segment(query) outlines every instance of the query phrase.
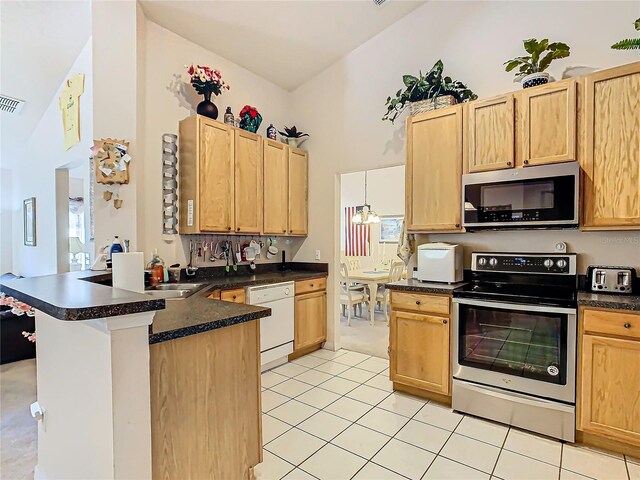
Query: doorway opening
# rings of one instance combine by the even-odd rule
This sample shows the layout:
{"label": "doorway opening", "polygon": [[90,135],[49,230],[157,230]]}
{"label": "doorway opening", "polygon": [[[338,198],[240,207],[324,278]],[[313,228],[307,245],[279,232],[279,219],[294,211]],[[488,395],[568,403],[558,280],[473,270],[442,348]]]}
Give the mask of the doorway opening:
{"label": "doorway opening", "polygon": [[389,335],[388,324],[390,312],[389,291],[383,287],[385,283],[406,277],[404,262],[397,255],[398,245],[405,209],[405,166],[397,166],[342,174],[340,178],[340,253],[337,268],[339,285],[340,331],[340,344],[342,348],[383,358],[388,358]]}

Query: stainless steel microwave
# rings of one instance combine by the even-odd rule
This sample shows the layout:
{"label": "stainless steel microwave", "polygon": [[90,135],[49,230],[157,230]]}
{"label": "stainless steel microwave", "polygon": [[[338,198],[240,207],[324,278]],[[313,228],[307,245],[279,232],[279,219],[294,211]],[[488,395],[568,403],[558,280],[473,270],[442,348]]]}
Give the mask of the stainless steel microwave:
{"label": "stainless steel microwave", "polygon": [[462,176],[463,208],[463,225],[467,230],[525,228],[577,228],[579,223],[579,198],[580,168],[577,162],[564,163],[505,170],[466,174]]}

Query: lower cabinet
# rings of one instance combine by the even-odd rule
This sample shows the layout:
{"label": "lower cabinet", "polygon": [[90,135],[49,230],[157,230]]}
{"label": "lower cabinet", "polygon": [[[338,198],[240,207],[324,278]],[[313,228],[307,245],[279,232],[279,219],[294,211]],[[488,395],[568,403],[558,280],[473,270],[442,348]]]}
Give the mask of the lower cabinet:
{"label": "lower cabinet", "polygon": [[243,288],[238,289],[222,290],[216,290],[211,293],[208,298],[216,300],[220,300],[229,302],[233,303],[244,304],[245,302],[245,292]]}
{"label": "lower cabinet", "polygon": [[301,350],[310,349],[314,347],[320,348],[322,343],[326,341],[327,317],[327,303],[326,282],[325,278],[314,279],[301,281],[296,282],[295,288],[296,294],[295,298],[294,329],[294,355]]}
{"label": "lower cabinet", "polygon": [[585,433],[630,445],[640,448],[640,314],[613,311],[585,309],[581,311],[580,383],[578,392],[579,420],[578,429]]}
{"label": "lower cabinet", "polygon": [[[426,391],[444,395],[450,395],[450,339],[449,296],[444,296],[397,292],[391,292],[392,311],[390,322],[390,378],[392,382]],[[433,307],[434,313],[424,310]],[[442,308],[446,304],[446,311]]]}

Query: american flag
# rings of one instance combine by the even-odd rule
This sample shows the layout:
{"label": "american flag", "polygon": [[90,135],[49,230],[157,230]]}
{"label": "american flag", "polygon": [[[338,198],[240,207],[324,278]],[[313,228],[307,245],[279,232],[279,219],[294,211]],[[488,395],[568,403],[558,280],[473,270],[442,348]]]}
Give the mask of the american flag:
{"label": "american flag", "polygon": [[366,256],[370,255],[370,225],[361,225],[355,224],[350,220],[356,212],[356,207],[345,207],[345,256]]}

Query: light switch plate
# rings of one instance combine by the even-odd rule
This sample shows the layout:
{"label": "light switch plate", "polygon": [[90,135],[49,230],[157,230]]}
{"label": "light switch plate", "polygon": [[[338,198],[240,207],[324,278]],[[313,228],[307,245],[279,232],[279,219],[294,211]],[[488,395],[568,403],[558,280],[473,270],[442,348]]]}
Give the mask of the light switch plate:
{"label": "light switch plate", "polygon": [[315,260],[318,261],[321,259],[321,252],[320,250],[316,250],[315,253]]}

